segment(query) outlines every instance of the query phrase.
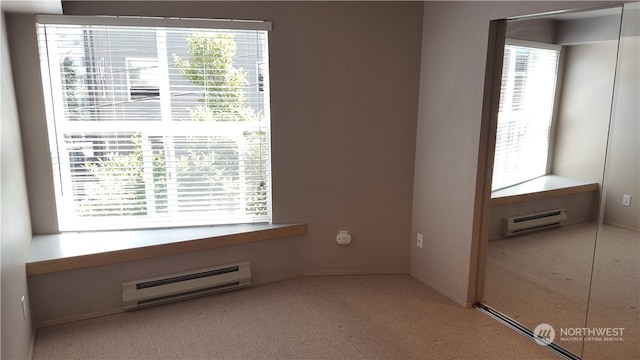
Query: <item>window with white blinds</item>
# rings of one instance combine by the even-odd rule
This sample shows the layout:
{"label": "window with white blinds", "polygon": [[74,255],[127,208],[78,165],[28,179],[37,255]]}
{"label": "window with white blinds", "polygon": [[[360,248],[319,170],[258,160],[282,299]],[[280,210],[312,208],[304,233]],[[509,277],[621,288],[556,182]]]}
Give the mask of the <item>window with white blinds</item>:
{"label": "window with white blinds", "polygon": [[507,41],[504,51],[504,56],[493,173],[492,191],[530,180],[546,174],[548,161],[550,135],[553,113],[560,47],[552,45]]}
{"label": "window with white blinds", "polygon": [[38,30],[59,227],[63,231],[145,228],[267,222],[271,219],[269,75],[267,33],[271,23],[253,21],[55,16],[39,16]]}

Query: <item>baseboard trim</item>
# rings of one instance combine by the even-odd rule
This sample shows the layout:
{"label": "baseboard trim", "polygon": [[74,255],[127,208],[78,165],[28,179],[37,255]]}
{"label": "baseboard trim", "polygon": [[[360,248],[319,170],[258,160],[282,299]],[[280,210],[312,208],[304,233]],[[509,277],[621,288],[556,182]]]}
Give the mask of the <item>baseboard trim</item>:
{"label": "baseboard trim", "polygon": [[31,360],[33,359],[33,357],[35,349],[36,328],[33,328],[32,333],[31,339],[28,356],[28,359]]}
{"label": "baseboard trim", "polygon": [[[43,328],[53,326],[96,318],[106,316],[127,312],[127,311],[120,307],[114,308],[76,315],[71,316],[58,319],[48,320],[37,323],[35,328]],[[251,286],[258,286],[281,281],[289,280],[302,277],[302,274],[297,274],[293,275],[288,275],[276,277],[266,278],[256,282],[252,282]],[[31,351],[33,351],[35,339],[35,329],[34,331],[31,347]]]}
{"label": "baseboard trim", "polygon": [[409,270],[370,270],[352,271],[348,271],[338,270],[336,271],[313,271],[305,272],[304,275],[306,277],[329,276],[344,276],[367,275],[409,275]]}
{"label": "baseboard trim", "polygon": [[114,308],[92,312],[83,314],[75,315],[58,319],[48,320],[43,321],[36,324],[36,328],[42,328],[85,320],[126,312],[123,308],[119,307],[118,308]]}
{"label": "baseboard trim", "polygon": [[[251,286],[257,286],[304,277],[337,276],[370,275],[409,275],[408,270],[366,270],[364,271],[322,271],[306,272],[302,274],[294,274],[281,276],[271,277],[252,282]],[[58,319],[48,320],[36,323],[32,338],[31,351],[32,353],[35,346],[35,329],[48,327],[106,316],[127,312],[127,311],[120,307],[107,309],[88,313],[70,316]]]}
{"label": "baseboard trim", "polygon": [[409,274],[413,277],[427,286],[438,292],[442,294],[457,304],[468,309],[472,308],[474,304],[466,299],[461,299],[454,295],[448,291],[441,288],[424,279],[413,274]]}
{"label": "baseboard trim", "polygon": [[608,226],[610,226],[625,230],[634,232],[639,233],[640,233],[640,229],[639,229],[616,223],[603,223],[599,225]]}
{"label": "baseboard trim", "polygon": [[303,277],[303,275],[301,274],[297,274],[293,275],[288,275],[272,277],[267,278],[259,280],[260,281],[252,281],[251,286],[259,286],[284,281],[295,279]]}

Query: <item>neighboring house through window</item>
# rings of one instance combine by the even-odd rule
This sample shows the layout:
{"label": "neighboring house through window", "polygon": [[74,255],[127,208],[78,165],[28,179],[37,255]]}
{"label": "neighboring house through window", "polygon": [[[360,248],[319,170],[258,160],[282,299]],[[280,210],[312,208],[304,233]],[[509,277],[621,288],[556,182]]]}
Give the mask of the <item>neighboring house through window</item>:
{"label": "neighboring house through window", "polygon": [[134,58],[126,58],[126,67],[129,92],[129,96],[130,100],[152,99],[158,100],[160,95],[159,85],[158,64],[157,59],[150,58],[146,59]]}
{"label": "neighboring house through window", "polygon": [[[165,227],[267,222],[271,220],[270,127],[267,32],[271,23],[258,22],[99,17],[38,16],[38,28],[50,143],[60,231],[69,231]],[[255,87],[255,69],[264,69],[260,87]]]}

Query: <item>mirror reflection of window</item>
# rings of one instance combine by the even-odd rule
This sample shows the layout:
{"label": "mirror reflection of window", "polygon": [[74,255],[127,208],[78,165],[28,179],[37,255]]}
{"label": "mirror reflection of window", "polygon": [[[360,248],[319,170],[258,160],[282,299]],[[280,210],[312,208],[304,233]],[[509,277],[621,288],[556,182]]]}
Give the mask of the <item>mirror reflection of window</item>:
{"label": "mirror reflection of window", "polygon": [[507,41],[504,52],[503,69],[493,174],[492,191],[530,180],[546,174],[549,145],[560,50],[559,46],[516,41]]}

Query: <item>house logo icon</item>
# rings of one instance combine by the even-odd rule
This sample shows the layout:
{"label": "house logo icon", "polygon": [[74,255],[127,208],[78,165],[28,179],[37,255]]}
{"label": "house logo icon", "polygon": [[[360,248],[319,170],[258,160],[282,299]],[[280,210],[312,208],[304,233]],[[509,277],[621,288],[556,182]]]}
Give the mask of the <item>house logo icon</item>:
{"label": "house logo icon", "polygon": [[540,323],[542,324],[537,325],[533,332],[533,338],[539,345],[544,346],[551,344],[555,338],[555,332],[554,328],[550,325],[545,323]]}

